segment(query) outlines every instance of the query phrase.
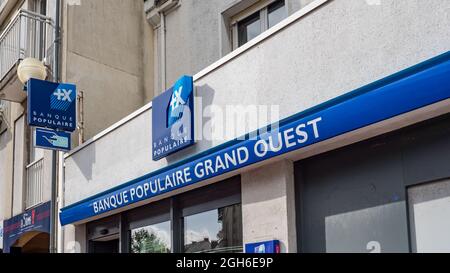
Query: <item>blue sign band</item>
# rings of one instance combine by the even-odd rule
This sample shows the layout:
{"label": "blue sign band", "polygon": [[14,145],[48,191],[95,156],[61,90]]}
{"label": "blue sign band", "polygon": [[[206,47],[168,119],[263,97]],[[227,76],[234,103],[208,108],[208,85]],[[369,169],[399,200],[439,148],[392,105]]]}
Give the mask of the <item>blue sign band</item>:
{"label": "blue sign band", "polygon": [[318,143],[335,137],[382,121],[450,98],[450,52],[387,78],[374,83],[314,108],[298,114],[282,121],[279,128],[272,128],[269,132],[266,127],[258,132],[257,137],[231,141],[198,155],[135,180],[62,209],[60,216],[61,225],[65,225],[108,212],[202,181]]}

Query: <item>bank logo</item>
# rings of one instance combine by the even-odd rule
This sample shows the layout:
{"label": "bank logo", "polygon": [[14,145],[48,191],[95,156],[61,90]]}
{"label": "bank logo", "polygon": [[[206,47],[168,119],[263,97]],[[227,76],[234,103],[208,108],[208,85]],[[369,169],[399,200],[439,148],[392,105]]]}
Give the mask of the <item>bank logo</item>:
{"label": "bank logo", "polygon": [[75,99],[75,93],[73,90],[67,89],[56,89],[52,94],[51,96],[50,105],[53,110],[67,111],[70,106]]}
{"label": "bank logo", "polygon": [[183,87],[182,85],[180,86],[175,86],[169,106],[168,115],[168,119],[167,126],[170,127],[172,126],[182,118],[183,112],[184,109],[190,94],[185,91],[183,94]]}
{"label": "bank logo", "polygon": [[152,111],[153,160],[158,160],[194,144],[193,115],[193,102],[194,98],[193,93],[193,79],[189,76],[183,76],[169,89],[153,100]]}
{"label": "bank logo", "polygon": [[256,247],[255,246],[254,253],[266,253],[265,244],[261,244],[263,245],[260,245]]}

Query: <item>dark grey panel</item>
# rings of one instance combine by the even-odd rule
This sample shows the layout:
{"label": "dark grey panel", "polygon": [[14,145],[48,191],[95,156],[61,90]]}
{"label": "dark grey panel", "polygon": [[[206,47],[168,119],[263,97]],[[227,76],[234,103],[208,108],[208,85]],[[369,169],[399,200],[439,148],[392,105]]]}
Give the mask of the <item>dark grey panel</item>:
{"label": "dark grey panel", "polygon": [[300,216],[302,239],[299,243],[301,250],[305,252],[366,252],[380,244],[383,251],[394,252],[408,251],[407,222],[406,216],[405,193],[403,186],[400,147],[399,142],[388,138],[380,138],[375,141],[361,143],[301,162],[296,164],[296,175],[303,191],[298,198],[304,212]]}
{"label": "dark grey panel", "polygon": [[86,225],[87,233],[87,240],[93,240],[108,236],[109,236],[120,233],[119,232],[120,215],[114,215],[109,217],[92,222],[91,222]]}
{"label": "dark grey panel", "polygon": [[403,147],[404,183],[408,186],[431,181],[438,180],[450,177],[450,118],[446,116],[425,124],[408,128],[403,135]]}
{"label": "dark grey panel", "polygon": [[188,216],[210,210],[241,203],[241,179],[239,175],[226,180],[204,187],[191,191],[179,196],[179,204],[182,209],[182,216]]}
{"label": "dark grey panel", "polygon": [[409,247],[405,197],[406,187],[412,185],[450,177],[450,114],[407,128],[296,163],[295,170],[296,180],[299,250],[306,252],[365,252],[376,251],[387,252],[408,251]]}

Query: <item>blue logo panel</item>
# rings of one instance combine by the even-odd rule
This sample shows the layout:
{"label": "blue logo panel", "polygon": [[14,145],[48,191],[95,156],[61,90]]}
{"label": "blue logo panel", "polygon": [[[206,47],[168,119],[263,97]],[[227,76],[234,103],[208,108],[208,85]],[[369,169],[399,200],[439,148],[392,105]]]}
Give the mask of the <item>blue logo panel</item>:
{"label": "blue logo panel", "polygon": [[152,113],[153,158],[154,161],[159,160],[171,154],[186,148],[194,144],[194,123],[193,118],[194,112],[193,78],[188,76],[182,76],[174,85],[174,86],[153,100]]}
{"label": "blue logo panel", "polygon": [[28,91],[28,122],[30,126],[42,127],[67,131],[72,132],[76,130],[76,86],[72,84],[61,84],[34,79],[30,79],[28,82],[27,93]]}
{"label": "blue logo panel", "polygon": [[70,151],[71,147],[71,137],[69,133],[58,131],[48,130],[36,128],[34,138],[34,146],[40,148],[53,150],[64,151]]}

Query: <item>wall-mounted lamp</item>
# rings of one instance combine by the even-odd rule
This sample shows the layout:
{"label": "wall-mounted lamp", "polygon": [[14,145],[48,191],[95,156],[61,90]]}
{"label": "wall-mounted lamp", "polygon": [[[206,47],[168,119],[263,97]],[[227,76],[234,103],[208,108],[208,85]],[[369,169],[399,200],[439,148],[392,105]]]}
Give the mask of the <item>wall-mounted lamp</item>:
{"label": "wall-mounted lamp", "polygon": [[22,60],[18,67],[17,72],[18,77],[21,82],[25,85],[27,85],[26,84],[30,78],[33,78],[41,80],[45,80],[47,76],[47,70],[43,63],[37,59],[33,58],[27,58],[23,60]]}

